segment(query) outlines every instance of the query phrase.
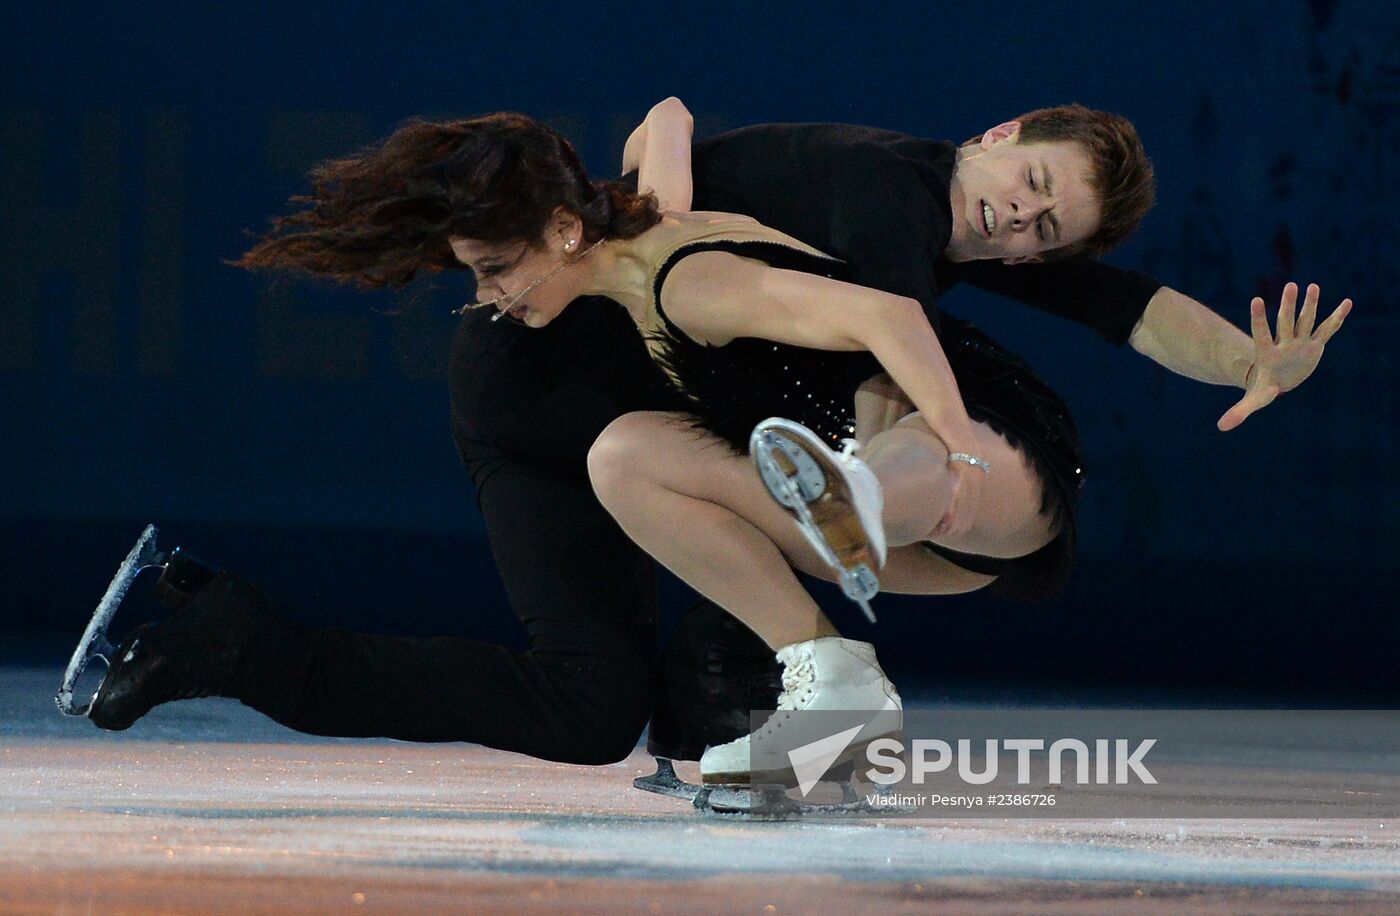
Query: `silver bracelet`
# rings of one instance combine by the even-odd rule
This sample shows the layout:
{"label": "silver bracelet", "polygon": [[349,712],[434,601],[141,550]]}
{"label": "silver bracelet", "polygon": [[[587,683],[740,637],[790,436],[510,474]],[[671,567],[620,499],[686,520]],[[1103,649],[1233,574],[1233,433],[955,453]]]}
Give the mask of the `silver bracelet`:
{"label": "silver bracelet", "polygon": [[959,452],[949,454],[947,458],[947,463],[960,462],[968,464],[980,470],[985,474],[989,474],[991,469],[990,464],[984,460],[975,456],[966,453]]}

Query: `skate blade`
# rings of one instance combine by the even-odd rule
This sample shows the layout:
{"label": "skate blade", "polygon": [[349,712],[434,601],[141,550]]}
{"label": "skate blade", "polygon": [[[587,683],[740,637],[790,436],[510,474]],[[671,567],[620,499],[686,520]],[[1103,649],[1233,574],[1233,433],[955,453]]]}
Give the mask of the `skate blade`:
{"label": "skate blade", "polygon": [[158,551],[156,545],[157,527],[148,525],[119,567],[88,624],[69,662],[59,689],[54,698],[59,709],[64,715],[81,717],[88,714],[96,693],[81,705],[74,703],[74,692],[80,678],[93,659],[99,659],[110,669],[115,648],[107,637],[107,630],[131,585],[142,570],[152,567],[165,565],[165,555]]}
{"label": "skate blade", "polygon": [[648,776],[637,777],[633,782],[634,788],[653,793],[678,798],[693,802],[701,790],[700,786],[685,781],[679,778],[670,759],[661,757],[656,757],[657,768],[656,772]]}
{"label": "skate blade", "polygon": [[799,805],[787,796],[783,786],[706,786],[701,788],[693,802],[695,808],[708,815],[741,816],[760,818],[781,818],[798,814]]}
{"label": "skate blade", "polygon": [[844,595],[859,606],[869,621],[875,623],[876,617],[869,602],[879,591],[878,579],[873,570],[875,563],[870,551],[869,538],[850,499],[826,484],[831,475],[800,445],[776,432],[764,430],[753,434],[750,450],[763,482],[773,498],[796,516],[801,531],[822,560],[838,574],[838,581]]}
{"label": "skate blade", "polygon": [[845,596],[861,608],[870,623],[877,623],[876,617],[869,602],[879,591],[878,579],[868,567],[862,565],[853,570],[842,570],[840,574],[840,584]]}
{"label": "skate blade", "polygon": [[[848,781],[840,783],[843,799],[838,802],[811,802],[792,798],[782,786],[712,786],[703,788],[694,802],[695,807],[707,815],[741,819],[776,820],[803,817],[832,817],[868,815],[888,811],[887,807],[874,805],[858,792],[854,784]],[[883,796],[888,793],[877,787],[873,793]]]}

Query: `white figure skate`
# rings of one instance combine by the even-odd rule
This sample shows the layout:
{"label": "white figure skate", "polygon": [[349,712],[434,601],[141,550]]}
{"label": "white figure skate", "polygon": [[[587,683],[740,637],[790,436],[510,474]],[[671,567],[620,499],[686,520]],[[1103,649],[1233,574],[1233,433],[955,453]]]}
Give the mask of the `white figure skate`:
{"label": "white figure skate", "polygon": [[[755,733],[707,750],[701,760],[702,786],[693,803],[701,809],[718,812],[742,812],[782,816],[792,814],[871,810],[859,800],[849,780],[871,742],[884,738],[902,738],[902,704],[898,693],[878,665],[872,645],[834,636],[787,645],[776,655],[784,667],[783,690],[774,713]],[[786,790],[797,786],[805,797],[818,782],[842,782],[843,800],[835,805],[805,805],[788,797]]]}

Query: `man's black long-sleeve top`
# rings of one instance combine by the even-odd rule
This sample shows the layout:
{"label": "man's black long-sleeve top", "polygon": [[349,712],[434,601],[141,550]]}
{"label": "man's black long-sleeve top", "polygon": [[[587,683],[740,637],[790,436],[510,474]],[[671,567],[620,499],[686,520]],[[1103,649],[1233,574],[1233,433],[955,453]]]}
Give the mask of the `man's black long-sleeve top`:
{"label": "man's black long-sleeve top", "polygon": [[1146,274],[1121,270],[1088,258],[1048,264],[1005,265],[998,261],[954,263],[942,258],[952,231],[949,187],[956,160],[956,145],[874,128],[840,124],[767,124],[738,129],[703,140],[694,146],[694,209],[744,213],[849,263],[852,282],[919,300],[937,327],[936,299],[956,282],[964,281],[1093,328],[1114,344],[1125,344],[1160,283]]}

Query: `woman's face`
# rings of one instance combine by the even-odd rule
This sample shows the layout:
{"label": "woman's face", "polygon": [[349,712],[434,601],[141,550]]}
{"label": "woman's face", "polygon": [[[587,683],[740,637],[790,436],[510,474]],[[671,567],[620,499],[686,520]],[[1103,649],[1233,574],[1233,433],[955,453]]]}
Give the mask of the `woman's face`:
{"label": "woman's face", "polygon": [[1082,145],[1071,141],[1019,143],[1020,123],[1010,122],[986,132],[981,143],[961,149],[950,189],[953,217],[952,237],[945,254],[952,261],[999,259],[1010,264],[1037,260],[1048,251],[1084,241],[1092,235],[1099,222],[1100,202],[1089,181],[1091,162]]}
{"label": "woman's face", "polygon": [[543,327],[555,319],[579,293],[577,279],[562,269],[577,252],[579,241],[556,239],[553,233],[546,233],[546,239],[534,245],[521,242],[500,243],[462,238],[449,239],[455,257],[474,272],[477,282],[476,302],[498,300],[493,307],[513,319],[533,328]]}

